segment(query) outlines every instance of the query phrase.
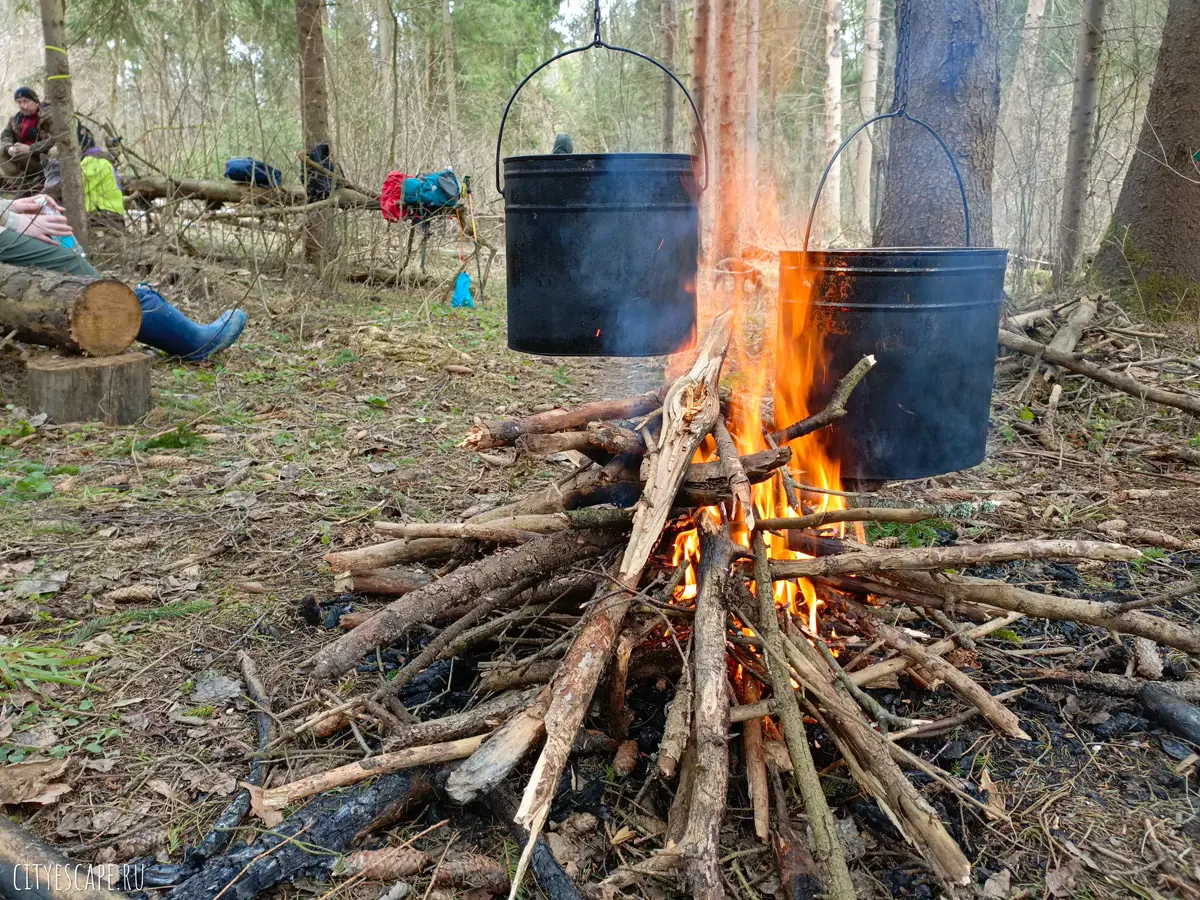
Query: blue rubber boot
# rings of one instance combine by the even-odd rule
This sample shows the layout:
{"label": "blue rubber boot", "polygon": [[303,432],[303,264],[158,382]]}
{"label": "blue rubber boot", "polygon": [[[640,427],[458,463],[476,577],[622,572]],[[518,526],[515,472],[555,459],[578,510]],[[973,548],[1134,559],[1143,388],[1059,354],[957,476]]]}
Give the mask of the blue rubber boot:
{"label": "blue rubber boot", "polygon": [[203,325],[194,322],[166,300],[148,284],[143,283],[134,288],[142,307],[142,320],[137,340],[173,356],[190,361],[201,361],[233,345],[241,335],[246,322],[246,313],[239,309],[227,310],[211,324]]}

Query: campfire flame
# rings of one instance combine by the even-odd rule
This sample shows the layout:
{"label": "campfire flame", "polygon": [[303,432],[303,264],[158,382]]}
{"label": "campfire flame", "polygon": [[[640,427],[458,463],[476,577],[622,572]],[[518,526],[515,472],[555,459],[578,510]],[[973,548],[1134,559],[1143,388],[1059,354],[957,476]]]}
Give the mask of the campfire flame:
{"label": "campfire flame", "polygon": [[[749,295],[737,278],[731,285],[712,286],[712,295],[700,308],[734,306],[735,326],[726,365],[733,390],[728,407],[730,432],[740,455],[771,449],[765,433],[792,424],[819,410],[810,408],[808,395],[813,379],[827,370],[822,334],[816,326],[811,298],[812,280],[796,272],[786,288],[791,301],[779,317],[770,297]],[[752,486],[753,519],[796,517],[805,514],[846,508],[845,498],[831,494],[799,493],[802,511],[790,507],[782,473],[777,471],[768,480]],[[839,465],[826,444],[824,436],[818,432],[793,442],[789,468],[796,482],[830,491],[841,488]],[[779,581],[774,584],[775,603],[793,610],[816,634],[820,601],[809,581]],[[689,562],[681,584],[675,591],[675,602],[690,603],[698,593],[696,567],[700,558],[700,540],[694,526],[679,533],[674,542],[673,565]],[[799,559],[808,555],[789,549],[786,535],[767,532],[763,535],[771,559]],[[744,510],[731,510],[730,533],[735,542],[749,549],[751,536]],[[694,463],[717,459],[715,443],[709,438],[696,454]],[[774,422],[765,422],[762,410],[767,400],[773,400]],[[844,537],[844,525],[832,525],[836,537]],[[721,517],[722,510],[708,507],[705,512]]]}

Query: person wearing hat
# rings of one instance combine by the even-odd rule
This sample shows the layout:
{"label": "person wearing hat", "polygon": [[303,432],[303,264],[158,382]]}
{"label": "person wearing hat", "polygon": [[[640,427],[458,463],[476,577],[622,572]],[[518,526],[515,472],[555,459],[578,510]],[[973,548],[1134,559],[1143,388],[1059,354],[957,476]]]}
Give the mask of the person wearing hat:
{"label": "person wearing hat", "polygon": [[[96,278],[102,276],[86,259],[72,239],[73,234],[61,207],[49,195],[40,195],[8,201],[0,199],[0,263],[44,269]],[[171,356],[190,361],[201,361],[232,346],[239,338],[246,324],[246,313],[240,309],[227,310],[214,321],[206,325],[194,322],[148,284],[139,284],[135,289],[142,308],[142,319],[137,340]]]}
{"label": "person wearing hat", "polygon": [[21,191],[35,190],[43,182],[43,169],[46,154],[53,144],[53,138],[48,111],[32,88],[23,85],[15,91],[13,96],[19,110],[8,122],[0,136],[0,177],[19,179]]}

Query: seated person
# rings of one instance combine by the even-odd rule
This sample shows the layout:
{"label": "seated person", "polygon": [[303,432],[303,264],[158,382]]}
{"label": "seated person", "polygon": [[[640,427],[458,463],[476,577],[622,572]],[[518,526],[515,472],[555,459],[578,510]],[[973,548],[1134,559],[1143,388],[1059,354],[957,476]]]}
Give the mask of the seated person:
{"label": "seated person", "polygon": [[43,181],[43,169],[46,159],[45,155],[54,142],[47,109],[40,101],[36,92],[31,87],[21,86],[13,94],[19,110],[8,122],[0,135],[0,177],[17,179],[20,192],[31,192],[40,188]]}
{"label": "seated person", "polygon": [[125,229],[125,207],[122,189],[113,156],[106,149],[96,146],[91,130],[80,129],[81,165],[84,187],[84,198],[89,227]]}
{"label": "seated person", "polygon": [[[11,201],[0,200],[0,263],[41,268],[90,277],[102,277],[80,253],[62,245],[61,240],[72,237],[72,231],[60,207],[45,194]],[[245,327],[246,315],[241,309],[227,310],[210,325],[201,325],[192,321],[148,285],[140,284],[135,288],[144,313],[137,340],[170,355],[193,361],[203,360],[233,345]]]}
{"label": "seated person", "polygon": [[574,153],[573,146],[573,142],[569,134],[565,133],[558,133],[555,138],[552,150],[552,155],[568,155]]}

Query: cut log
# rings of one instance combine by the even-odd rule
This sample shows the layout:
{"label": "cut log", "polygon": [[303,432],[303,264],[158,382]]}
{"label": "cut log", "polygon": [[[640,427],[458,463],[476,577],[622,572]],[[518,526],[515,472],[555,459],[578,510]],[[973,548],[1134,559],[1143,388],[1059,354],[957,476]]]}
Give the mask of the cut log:
{"label": "cut log", "polygon": [[1108,370],[1069,354],[1051,350],[1043,344],[1016,333],[1002,330],[998,333],[1000,346],[1032,356],[1040,353],[1044,361],[1108,385],[1118,390],[1140,399],[1183,410],[1195,416],[1200,416],[1200,395],[1174,391],[1154,385],[1148,385],[1126,374]]}
{"label": "cut log", "polygon": [[0,264],[0,324],[5,334],[14,329],[19,339],[28,343],[39,344],[74,353],[84,352],[94,356],[111,356],[125,352],[136,338],[141,324],[141,307],[137,297],[131,289],[116,279],[70,275],[43,269]]}
{"label": "cut log", "polygon": [[371,619],[320,650],[311,662],[313,674],[318,678],[336,677],[352,668],[365,653],[399,638],[417,623],[432,620],[437,613],[452,602],[463,602],[487,592],[535,576],[547,575],[581,560],[601,553],[619,544],[619,533],[605,530],[567,532],[538,539],[522,546],[463,566],[447,576],[392,602]]}
{"label": "cut log", "polygon": [[30,358],[26,365],[29,407],[39,413],[44,413],[55,423],[99,421],[115,425],[130,425],[151,412],[151,357],[141,352],[127,352],[120,355],[96,357],[70,357],[49,353],[39,354]]}
{"label": "cut log", "polygon": [[389,568],[382,568],[339,574],[334,581],[334,591],[341,593],[353,593],[365,595],[402,596],[424,587],[429,581],[425,578],[419,578],[400,570]]}

